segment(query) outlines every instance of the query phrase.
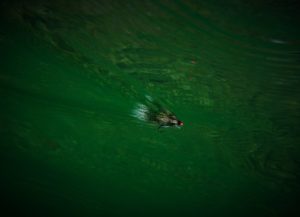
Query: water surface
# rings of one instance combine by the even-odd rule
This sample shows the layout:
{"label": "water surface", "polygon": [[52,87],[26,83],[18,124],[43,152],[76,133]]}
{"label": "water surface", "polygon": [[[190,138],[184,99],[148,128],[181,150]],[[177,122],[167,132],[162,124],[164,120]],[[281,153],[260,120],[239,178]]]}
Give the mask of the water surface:
{"label": "water surface", "polygon": [[[225,4],[218,1],[103,1],[90,0],[73,2],[65,1],[1,1],[0,55],[1,137],[0,155],[1,161],[0,189],[4,202],[1,206],[12,215],[51,216],[159,216],[292,216],[297,214],[296,201],[299,195],[299,147],[300,39],[298,10],[295,1],[244,2],[231,0]],[[180,129],[166,129],[159,131],[154,127],[135,119],[130,115],[136,103],[143,102],[147,94],[159,101],[175,113],[186,125]]]}

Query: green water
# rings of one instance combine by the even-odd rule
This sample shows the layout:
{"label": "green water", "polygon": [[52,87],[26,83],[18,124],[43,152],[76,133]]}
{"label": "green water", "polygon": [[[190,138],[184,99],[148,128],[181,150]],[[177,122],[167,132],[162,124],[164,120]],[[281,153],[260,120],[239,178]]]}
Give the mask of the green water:
{"label": "green water", "polygon": [[[1,98],[0,129],[1,136],[0,155],[0,172],[1,216],[232,216],[297,216],[299,212],[296,202],[299,198],[300,110],[300,34],[298,9],[295,1],[252,1],[231,0],[224,3],[215,0],[205,1],[95,1],[58,1],[1,1],[0,6],[1,10],[0,37],[0,94]],[[132,117],[131,113],[136,103],[144,101],[147,94],[164,104],[186,124],[183,128],[159,130]]]}

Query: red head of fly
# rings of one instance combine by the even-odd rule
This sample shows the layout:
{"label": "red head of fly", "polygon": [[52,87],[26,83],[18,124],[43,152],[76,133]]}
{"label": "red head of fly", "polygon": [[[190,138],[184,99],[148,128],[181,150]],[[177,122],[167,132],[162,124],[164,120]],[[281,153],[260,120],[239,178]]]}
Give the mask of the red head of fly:
{"label": "red head of fly", "polygon": [[185,124],[183,122],[178,120],[178,123],[176,123],[180,126],[183,126]]}

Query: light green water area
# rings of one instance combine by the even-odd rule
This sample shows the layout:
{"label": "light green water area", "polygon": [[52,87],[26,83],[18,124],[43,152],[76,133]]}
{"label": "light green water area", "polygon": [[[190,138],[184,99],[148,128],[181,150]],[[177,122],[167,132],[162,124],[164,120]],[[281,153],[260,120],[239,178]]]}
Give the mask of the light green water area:
{"label": "light green water area", "polygon": [[[300,189],[300,125],[300,45],[299,10],[295,1],[189,0],[118,1],[92,0],[69,1],[65,0],[41,1],[0,1],[0,32],[0,174],[1,216],[106,216],[262,216],[266,217],[289,216],[299,216],[298,204]],[[131,116],[135,104],[144,102],[147,95],[160,102],[177,115],[186,124],[180,129],[170,128],[160,130]]]}

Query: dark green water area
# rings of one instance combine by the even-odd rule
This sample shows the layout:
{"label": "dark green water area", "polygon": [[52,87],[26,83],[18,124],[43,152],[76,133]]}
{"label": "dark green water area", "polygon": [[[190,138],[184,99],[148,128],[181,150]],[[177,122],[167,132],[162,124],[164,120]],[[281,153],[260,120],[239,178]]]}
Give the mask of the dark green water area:
{"label": "dark green water area", "polygon": [[[300,172],[300,11],[297,1],[270,0],[260,1],[230,0],[226,1],[208,0],[161,0],[145,1],[119,0],[35,1],[0,1],[0,174],[1,216],[56,216],[112,217],[139,216],[262,216],[266,217],[299,216]],[[170,128],[160,130],[131,116],[134,105],[144,100],[147,95],[160,102],[177,115],[185,123],[181,129]]]}

